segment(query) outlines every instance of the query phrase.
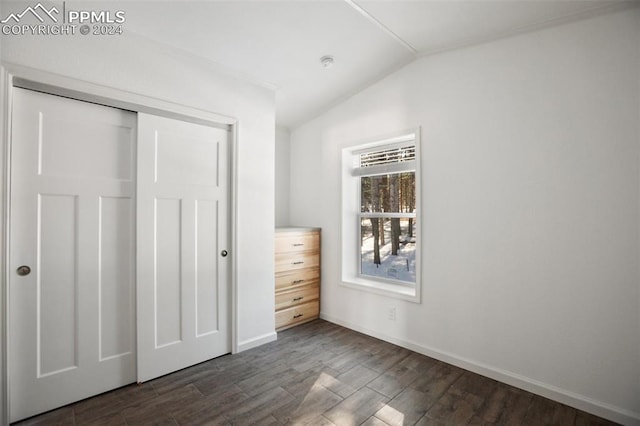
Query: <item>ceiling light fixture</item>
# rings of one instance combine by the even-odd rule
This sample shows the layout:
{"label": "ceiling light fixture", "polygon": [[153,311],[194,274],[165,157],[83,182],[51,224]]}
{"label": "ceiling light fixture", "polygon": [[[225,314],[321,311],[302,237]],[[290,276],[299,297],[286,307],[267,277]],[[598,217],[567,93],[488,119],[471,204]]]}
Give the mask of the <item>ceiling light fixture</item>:
{"label": "ceiling light fixture", "polygon": [[320,62],[324,68],[328,68],[331,67],[334,63],[334,57],[330,55],[326,55],[320,58]]}

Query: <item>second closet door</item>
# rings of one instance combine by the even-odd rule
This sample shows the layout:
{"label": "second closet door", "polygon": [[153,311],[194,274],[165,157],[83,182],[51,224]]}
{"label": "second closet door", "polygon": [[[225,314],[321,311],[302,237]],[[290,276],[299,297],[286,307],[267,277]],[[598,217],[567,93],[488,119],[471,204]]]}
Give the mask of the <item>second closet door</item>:
{"label": "second closet door", "polygon": [[228,130],[139,113],[138,118],[137,234],[138,336],[138,378],[141,382],[230,352],[229,297],[229,272],[230,256],[228,244],[230,236],[229,217],[229,134]]}

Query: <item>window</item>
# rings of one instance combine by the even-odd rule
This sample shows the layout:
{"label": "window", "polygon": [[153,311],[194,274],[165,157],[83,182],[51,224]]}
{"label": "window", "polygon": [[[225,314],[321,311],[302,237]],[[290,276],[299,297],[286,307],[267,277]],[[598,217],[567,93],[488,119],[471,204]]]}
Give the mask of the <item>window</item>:
{"label": "window", "polygon": [[419,301],[419,228],[418,165],[417,132],[374,143],[345,149],[343,155],[343,284]]}

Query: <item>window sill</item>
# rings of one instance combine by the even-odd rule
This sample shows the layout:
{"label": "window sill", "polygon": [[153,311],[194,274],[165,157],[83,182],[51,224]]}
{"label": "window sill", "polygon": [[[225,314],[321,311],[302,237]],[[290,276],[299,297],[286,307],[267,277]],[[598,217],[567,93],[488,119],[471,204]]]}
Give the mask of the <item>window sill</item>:
{"label": "window sill", "polygon": [[416,303],[420,303],[420,295],[417,289],[419,285],[418,283],[412,287],[408,287],[380,282],[359,277],[349,277],[343,279],[340,285],[346,287],[381,295],[394,298],[405,300]]}

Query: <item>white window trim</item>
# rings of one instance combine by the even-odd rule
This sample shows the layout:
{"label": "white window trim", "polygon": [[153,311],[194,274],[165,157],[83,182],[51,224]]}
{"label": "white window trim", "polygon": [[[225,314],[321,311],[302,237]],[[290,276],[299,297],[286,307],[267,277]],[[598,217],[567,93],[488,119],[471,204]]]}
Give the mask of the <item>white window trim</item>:
{"label": "white window trim", "polygon": [[[357,217],[365,217],[370,214],[360,212],[360,178],[361,173],[355,171],[355,160],[358,154],[378,149],[383,146],[406,143],[408,141],[415,141],[416,159],[411,166],[415,171],[417,216],[410,213],[375,213],[376,217],[386,216],[393,217],[415,217],[420,218],[422,212],[421,181],[421,142],[420,127],[384,138],[347,147],[342,150],[342,175],[341,268],[341,286],[417,303],[421,303],[422,276],[421,259],[423,241],[422,236],[424,226],[421,222],[416,231],[416,280],[415,284],[381,278],[371,278],[360,273],[361,264],[360,260],[361,255],[358,242],[360,238],[360,231],[357,221]],[[387,170],[394,172],[390,169],[380,170],[380,174],[388,174]],[[365,174],[370,175],[372,170]]]}

